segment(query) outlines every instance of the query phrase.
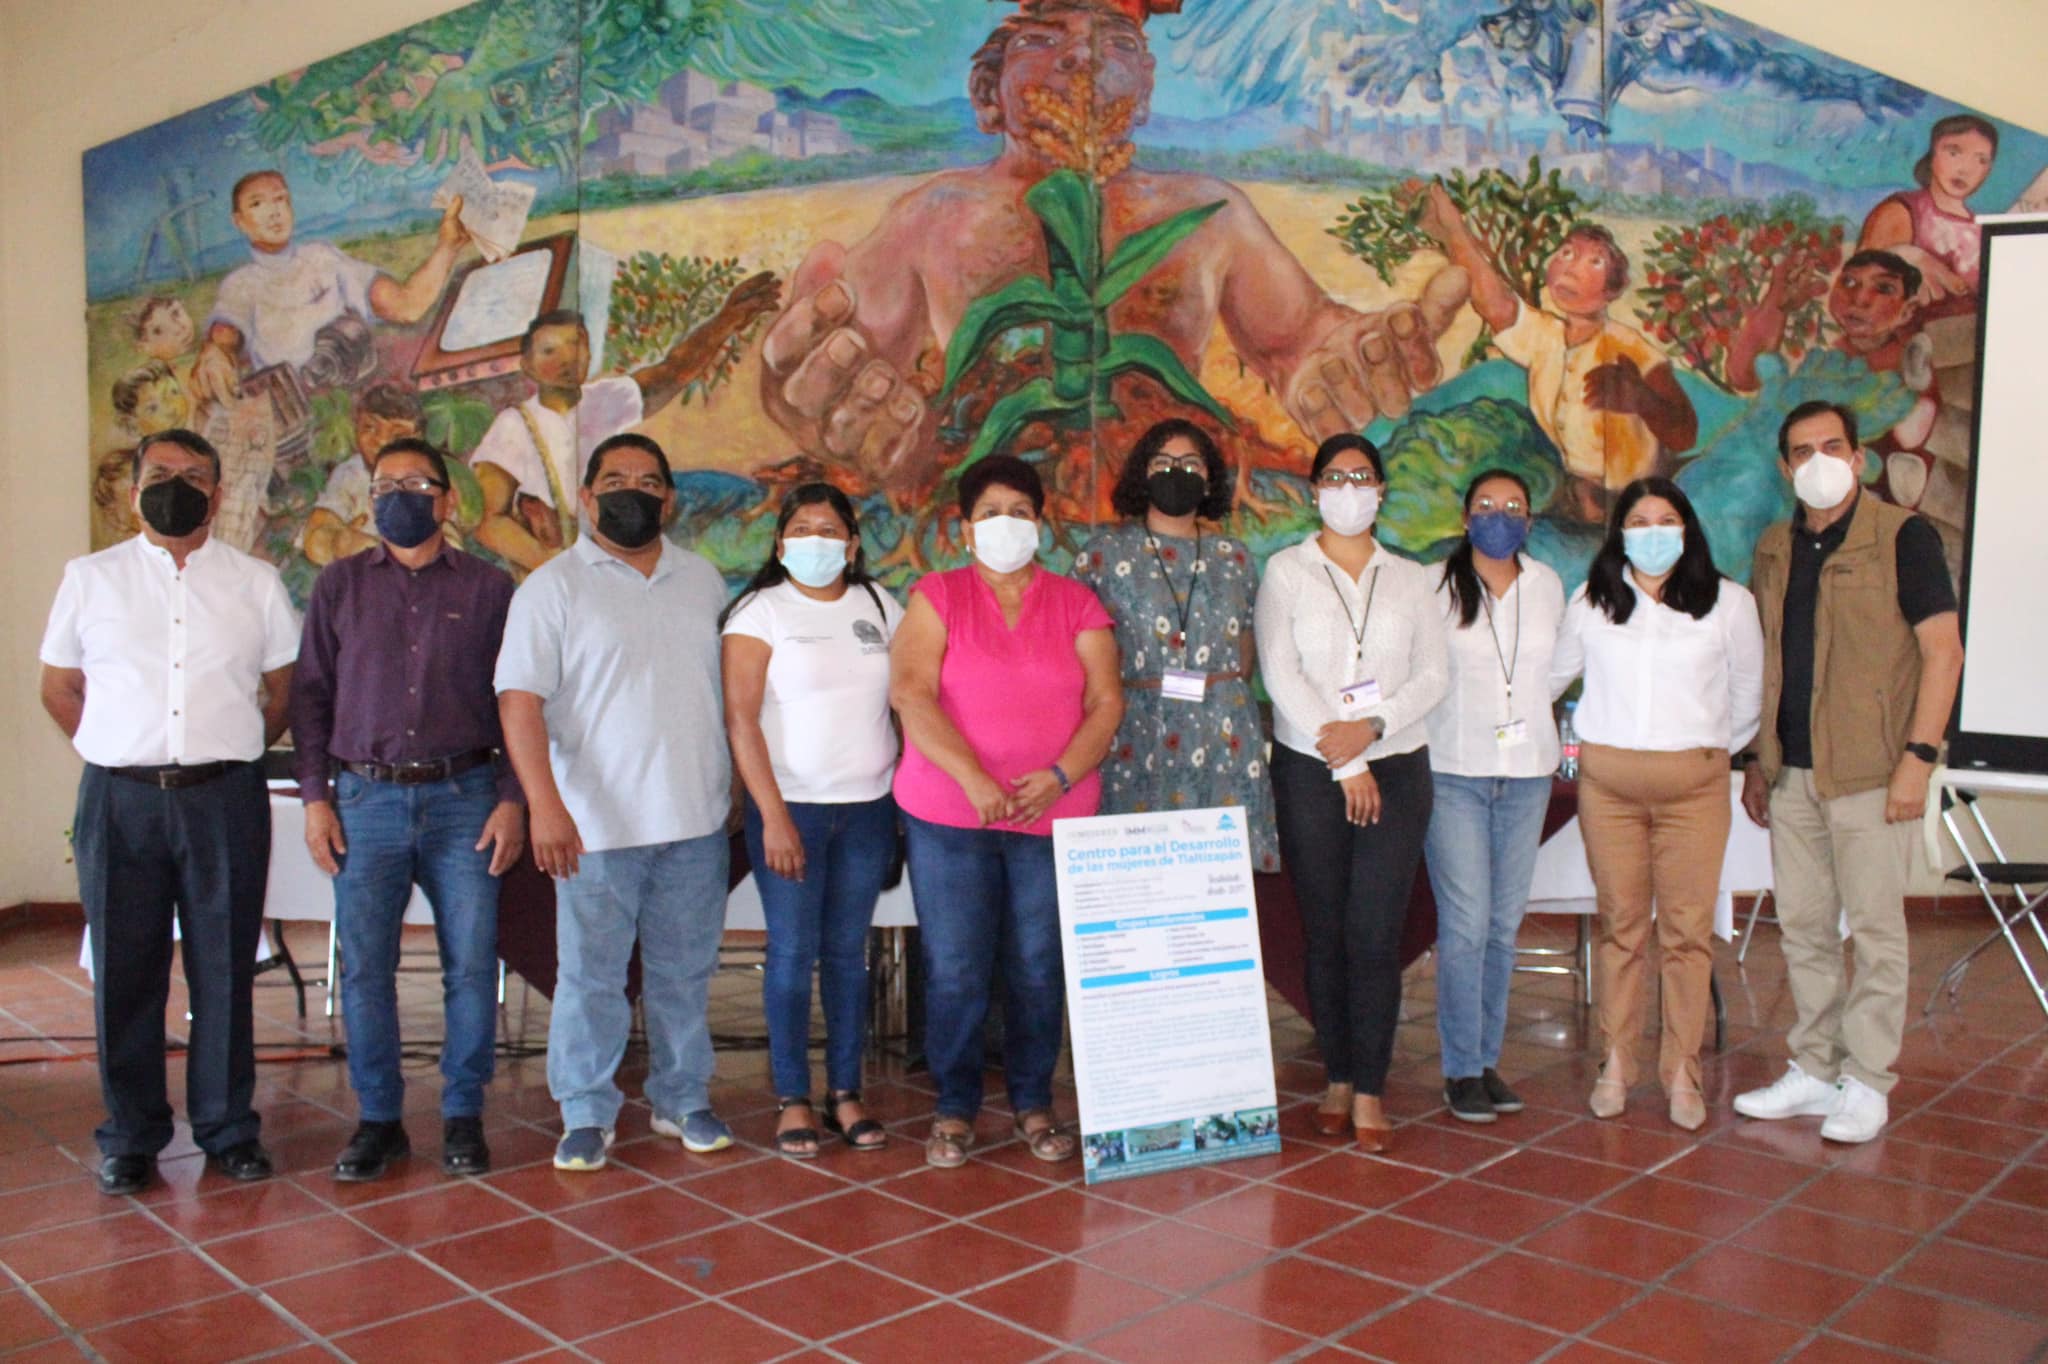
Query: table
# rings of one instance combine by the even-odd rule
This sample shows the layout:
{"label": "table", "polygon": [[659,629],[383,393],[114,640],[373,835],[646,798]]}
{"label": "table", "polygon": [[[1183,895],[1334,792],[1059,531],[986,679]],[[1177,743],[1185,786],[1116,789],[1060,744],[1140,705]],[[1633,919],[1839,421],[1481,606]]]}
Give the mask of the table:
{"label": "table", "polygon": [[[2002,939],[2009,948],[2044,1014],[2048,1014],[2048,994],[2013,927],[2025,921],[2048,953],[2048,931],[2044,931],[2039,912],[2048,901],[2048,864],[2009,862],[1976,797],[1985,793],[2048,797],[2048,775],[1938,767],[1929,784],[1932,794],[1922,818],[1923,841],[1932,867],[1944,864],[1938,830],[1945,830],[1965,865],[1948,873],[1948,879],[1972,882],[1997,925],[1989,935],[1962,954],[1942,973],[1922,1012],[1931,1012],[1945,988],[1954,1002],[1968,967],[1984,950]],[[1955,805],[1966,808],[1995,860],[1980,862],[1955,821]],[[2012,889],[2022,903],[2009,914],[1999,905],[1997,891],[2000,886]],[[2025,891],[2028,887],[2038,888],[2030,898]]]}

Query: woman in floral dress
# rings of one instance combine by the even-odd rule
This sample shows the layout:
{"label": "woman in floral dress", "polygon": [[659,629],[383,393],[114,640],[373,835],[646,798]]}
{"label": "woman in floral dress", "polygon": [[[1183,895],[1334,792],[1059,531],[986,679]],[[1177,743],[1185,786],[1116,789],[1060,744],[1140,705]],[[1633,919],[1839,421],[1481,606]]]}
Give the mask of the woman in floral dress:
{"label": "woman in floral dress", "polygon": [[1073,575],[1092,589],[1114,618],[1127,704],[1117,740],[1102,768],[1104,814],[1242,805],[1246,809],[1255,872],[1280,869],[1262,723],[1250,689],[1255,660],[1252,624],[1257,574],[1245,544],[1218,534],[1214,524],[1230,514],[1231,474],[1209,433],[1190,422],[1176,419],[1157,423],[1142,436],[1126,459],[1113,495],[1114,509],[1126,519],[1092,538],[1076,559]]}

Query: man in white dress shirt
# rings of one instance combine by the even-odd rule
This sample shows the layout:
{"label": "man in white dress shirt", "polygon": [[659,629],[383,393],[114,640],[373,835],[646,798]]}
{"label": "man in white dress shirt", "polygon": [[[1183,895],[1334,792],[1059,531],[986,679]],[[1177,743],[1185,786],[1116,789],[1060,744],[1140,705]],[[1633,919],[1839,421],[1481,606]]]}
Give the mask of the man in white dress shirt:
{"label": "man in white dress shirt", "polygon": [[92,945],[100,1071],[107,1118],[97,1129],[102,1192],[125,1195],[143,1189],[173,1131],[164,1060],[173,915],[180,924],[191,1015],[186,1107],[194,1139],[217,1171],[239,1181],[265,1178],[272,1172],[253,1107],[252,968],[261,927],[270,840],[268,796],[259,759],[283,730],[299,629],[277,570],[209,536],[221,498],[220,458],[204,437],[172,428],[137,447],[133,496],[142,535],[67,565],[40,649],[42,704],[85,761],[73,829],[73,846]]}

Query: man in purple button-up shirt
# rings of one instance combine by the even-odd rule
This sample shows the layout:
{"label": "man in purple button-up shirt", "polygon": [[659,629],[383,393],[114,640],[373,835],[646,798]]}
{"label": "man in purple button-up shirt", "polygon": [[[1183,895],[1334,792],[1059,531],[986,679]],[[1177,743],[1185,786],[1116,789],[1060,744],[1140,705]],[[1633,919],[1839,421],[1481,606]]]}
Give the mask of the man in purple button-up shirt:
{"label": "man in purple button-up shirt", "polygon": [[427,441],[402,439],[382,447],[372,465],[370,490],[379,546],[331,564],[320,574],[308,603],[291,714],[309,852],[334,880],[350,1079],[360,1105],[360,1125],[333,1167],[339,1181],[375,1180],[411,1148],[400,1119],[403,1093],[395,976],[404,910],[416,882],[433,905],[444,978],[443,1169],[453,1175],[483,1174],[490,1165],[481,1123],[483,1089],[493,1075],[499,879],[524,849],[525,811],[517,779],[506,761],[492,677],[514,584],[507,574],[447,545],[441,528],[451,509],[446,457]]}

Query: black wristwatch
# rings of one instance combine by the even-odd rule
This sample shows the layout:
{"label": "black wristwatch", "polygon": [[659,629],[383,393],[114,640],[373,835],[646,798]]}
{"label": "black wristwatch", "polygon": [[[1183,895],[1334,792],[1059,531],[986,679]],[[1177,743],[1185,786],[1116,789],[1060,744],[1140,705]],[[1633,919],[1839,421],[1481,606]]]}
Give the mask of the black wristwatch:
{"label": "black wristwatch", "polygon": [[1938,748],[1931,744],[1909,741],[1904,746],[1905,753],[1920,759],[1928,764],[1933,765],[1938,763],[1940,755]]}

